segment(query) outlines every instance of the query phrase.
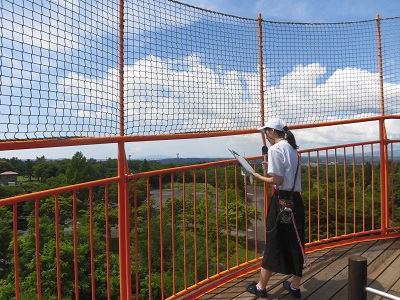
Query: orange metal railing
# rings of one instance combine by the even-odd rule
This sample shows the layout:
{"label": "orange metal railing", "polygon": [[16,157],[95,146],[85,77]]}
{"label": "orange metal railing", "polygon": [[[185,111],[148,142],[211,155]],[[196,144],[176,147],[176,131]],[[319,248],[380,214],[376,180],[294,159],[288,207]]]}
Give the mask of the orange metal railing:
{"label": "orange metal railing", "polygon": [[[135,174],[129,174],[124,166],[121,171],[122,176],[39,192],[0,200],[0,206],[12,207],[13,259],[16,299],[24,298],[27,292],[24,287],[27,276],[21,261],[26,262],[28,258],[21,251],[22,244],[27,242],[18,227],[20,217],[19,204],[33,202],[31,228],[34,238],[34,260],[37,299],[41,299],[46,285],[43,281],[44,274],[49,271],[47,263],[43,262],[41,253],[46,249],[42,241],[54,239],[56,277],[53,284],[57,287],[56,298],[61,299],[67,295],[78,300],[82,292],[81,284],[83,267],[81,243],[82,238],[89,240],[87,255],[91,294],[93,298],[102,298],[98,291],[104,287],[108,300],[123,292],[124,297],[159,299],[196,296],[228,280],[257,269],[261,258],[265,239],[265,219],[268,203],[269,187],[256,182],[252,184],[242,176],[235,159]],[[386,169],[380,165],[379,141],[370,141],[301,151],[302,163],[303,198],[307,209],[307,222],[306,239],[308,252],[354,242],[398,236],[400,231],[399,206],[394,187],[400,183],[395,169],[394,150],[400,141],[388,141],[388,159]],[[110,185],[119,185],[122,196],[118,204],[119,221],[111,220],[109,214],[111,210],[108,196]],[[50,205],[53,212],[54,235],[44,232],[40,225],[49,217],[44,205]],[[382,203],[382,190],[381,173],[387,170],[387,200]],[[64,283],[67,269],[73,277],[73,292],[65,290]],[[87,211],[89,231],[81,232],[82,209]],[[115,254],[119,261],[119,288],[112,284],[115,279]],[[249,157],[254,168],[260,170],[261,157]],[[105,283],[97,280],[96,273],[105,271],[107,275]],[[104,218],[104,228],[100,229],[94,225],[94,219]],[[104,238],[104,248],[99,250],[96,246],[99,234]],[[111,250],[117,227],[118,252]],[[68,240],[73,250],[70,254],[65,252]],[[86,198],[84,207],[78,202]],[[71,206],[65,210],[66,202]]]}
{"label": "orange metal railing", "polygon": [[[105,227],[102,233],[105,237],[105,248],[100,251],[105,259],[101,269],[107,273],[105,285],[108,291],[108,298],[111,299],[110,248],[109,200],[108,193],[109,186],[118,182],[118,177],[91,182],[13,197],[0,200],[0,206],[12,206],[13,256],[13,275],[15,279],[15,299],[26,298],[27,291],[20,288],[27,279],[22,277],[21,273],[27,274],[26,270],[27,266],[21,265],[20,259],[22,255],[24,263],[30,262],[35,264],[36,289],[37,299],[46,299],[41,295],[45,285],[51,285],[53,291],[57,287],[53,296],[59,299],[65,298],[65,288],[62,283],[66,270],[70,271],[73,278],[73,289],[67,292],[72,297],[78,300],[81,293],[79,288],[82,278],[79,271],[84,263],[79,257],[81,255],[78,240],[84,239],[88,240],[89,251],[85,252],[90,263],[89,273],[91,292],[95,296],[96,285],[95,274],[95,262],[98,258],[94,250],[99,251],[96,247],[94,240],[94,235],[99,233],[98,228],[94,228],[93,218],[104,218]],[[46,268],[41,256],[46,241],[55,246],[55,262],[56,276],[50,280],[54,282],[44,282],[42,278],[43,274],[52,270]],[[20,231],[19,225],[20,213],[19,204],[33,203],[30,226]],[[81,234],[79,228],[82,208],[88,212],[89,223],[89,230]],[[27,235],[34,238],[33,246],[35,251],[29,254],[20,251],[20,243],[30,244],[24,237]],[[54,226],[54,231],[44,232],[44,219],[50,219]],[[60,215],[60,202],[71,209],[63,209],[63,215]],[[82,200],[85,196],[85,205],[77,204]],[[100,217],[98,208],[101,208],[103,215]],[[68,238],[69,243],[64,243],[67,236],[72,238]],[[92,193],[96,190],[96,199]],[[46,205],[50,205],[48,209],[44,209]],[[64,256],[68,253],[68,259]],[[96,206],[97,212],[93,211]],[[71,248],[66,249],[66,245]]]}
{"label": "orange metal railing", "polygon": [[[265,241],[265,218],[268,208],[269,186],[256,182],[252,184],[243,177],[235,159],[135,174],[129,173],[124,143],[133,142],[199,138],[259,133],[253,115],[248,117],[248,122],[226,129],[223,120],[238,117],[227,109],[224,116],[202,115],[196,127],[156,134],[169,123],[158,123],[158,111],[150,113],[156,117],[149,126],[146,120],[135,120],[142,115],[129,114],[125,105],[147,100],[137,106],[150,110],[152,105],[147,96],[154,97],[152,87],[139,98],[124,95],[124,91],[132,89],[123,81],[129,79],[131,84],[148,81],[156,73],[145,72],[137,78],[131,79],[123,73],[129,66],[125,60],[133,62],[158,49],[169,50],[170,33],[150,43],[158,47],[136,49],[135,39],[123,37],[125,33],[138,32],[156,19],[160,19],[159,29],[177,18],[187,25],[180,17],[192,14],[191,20],[216,14],[168,2],[168,7],[136,3],[131,7],[124,0],[109,6],[119,13],[119,18],[103,19],[106,23],[119,30],[113,39],[119,42],[106,47],[118,51],[110,65],[99,66],[99,60],[89,61],[78,66],[96,65],[108,70],[118,64],[118,91],[108,97],[118,99],[117,104],[111,102],[98,110],[87,109],[86,113],[103,112],[118,106],[106,119],[99,119],[94,124],[110,123],[119,125],[119,137],[113,126],[84,131],[77,120],[76,135],[71,135],[69,124],[54,136],[55,125],[47,127],[49,120],[70,119],[70,114],[49,116],[50,110],[43,110],[43,124],[36,124],[36,115],[30,116],[33,94],[43,91],[34,85],[28,90],[14,88],[14,82],[26,82],[20,65],[35,65],[30,62],[25,64],[18,57],[5,73],[6,106],[15,107],[15,111],[10,108],[0,151],[113,143],[118,145],[118,173],[116,177],[8,198],[0,199],[0,207],[6,207],[11,216],[8,230],[12,233],[10,253],[3,254],[12,266],[8,275],[14,281],[7,298],[36,298],[113,299],[159,299],[192,298],[214,288],[230,279],[258,269]],[[336,114],[330,95],[322,94],[324,108],[316,112],[311,108],[305,115],[301,107],[294,107],[290,97],[281,103],[282,114],[291,115],[292,130],[375,121],[379,124],[379,137],[373,141],[302,150],[303,197],[307,210],[307,252],[360,241],[400,236],[399,203],[395,188],[399,183],[395,161],[395,147],[400,141],[387,139],[385,119],[400,119],[393,101],[392,115],[385,114],[384,92],[394,94],[395,87],[383,81],[384,76],[396,79],[396,69],[388,67],[385,75],[382,65],[381,19],[378,14],[376,20],[377,49],[380,113],[356,110],[347,115]],[[272,54],[263,48],[278,43],[284,35],[288,40],[283,42],[285,49],[294,49],[288,56],[294,59],[288,67],[272,63],[287,60],[277,56],[267,62],[278,71],[311,62],[329,53],[344,53],[341,47],[326,49],[317,56],[296,56],[297,44],[287,32],[297,32],[290,26],[313,27],[320,31],[304,31],[307,36],[318,36],[328,27],[321,41],[335,33],[347,31],[337,24],[317,25],[281,24],[263,21],[260,14],[258,20],[258,58],[236,66],[232,50],[210,55],[210,62],[230,61],[231,66],[224,71],[240,69],[246,64],[259,66],[259,94],[260,126],[265,120],[264,91],[267,87],[263,77],[266,67],[262,57]],[[234,51],[239,51],[237,58],[250,56],[257,43],[246,48],[254,20],[243,20],[218,14],[222,21],[214,25],[237,22],[242,26],[218,28],[218,32],[234,32],[248,23],[249,31],[241,32],[245,38]],[[371,44],[355,48],[355,53],[368,52],[358,66],[353,60],[328,66],[333,70],[355,65],[373,74]],[[166,57],[172,61],[179,58],[188,48],[192,52],[197,41],[190,35],[176,35],[177,40],[189,42],[166,56],[160,52],[154,62]],[[31,41],[18,22],[5,38],[5,44],[19,44],[13,38],[20,35]],[[206,99],[213,105],[225,107],[225,97],[219,98],[217,91]],[[216,45],[207,43],[227,37],[216,32],[213,39],[203,39],[202,48],[217,49]],[[82,90],[73,97],[77,108],[85,96],[92,98]],[[354,31],[355,39],[372,35],[367,27],[359,32]],[[118,188],[118,198],[109,203],[110,189]],[[249,157],[249,161],[259,170],[261,157]],[[197,85],[198,73],[193,82],[180,86],[177,91]],[[194,35],[208,33],[211,27],[206,27],[193,30]],[[376,97],[371,96],[361,101],[369,101],[368,108],[376,106]],[[180,84],[176,81],[156,87],[166,92],[170,86]],[[289,74],[285,72],[274,76],[273,81],[277,83]],[[24,59],[35,56],[25,47],[26,54],[16,51]],[[193,121],[178,118],[174,128]],[[26,117],[34,126],[20,126]],[[14,18],[3,16],[7,24],[14,24]],[[41,80],[54,75],[43,70]],[[180,114],[172,108],[167,119]],[[143,10],[151,14],[151,10],[157,12],[148,18],[143,15]],[[64,92],[73,86],[73,81],[63,87]],[[53,13],[58,16],[65,9],[54,9]],[[27,218],[28,225],[20,226],[22,218]],[[196,106],[193,110],[206,110],[207,106]],[[44,95],[53,94],[55,90],[43,90]],[[238,107],[247,102],[239,96]],[[139,44],[150,38],[143,34],[143,40],[136,40]],[[30,135],[29,129],[40,130],[37,134]],[[396,59],[385,52],[388,61]],[[163,101],[164,94],[153,101]],[[71,99],[66,91],[62,98]],[[279,38],[266,35],[275,32]],[[167,70],[160,78],[170,76]],[[13,101],[23,93],[25,98]],[[90,72],[81,76],[91,78]],[[42,86],[53,85],[50,80]],[[306,88],[314,91],[314,84]],[[91,35],[97,42],[97,33]],[[241,88],[235,94],[243,95]],[[17,140],[21,133],[24,140]],[[360,22],[367,26],[371,22]],[[114,84],[106,83],[103,88]],[[43,61],[51,60],[45,56]]]}

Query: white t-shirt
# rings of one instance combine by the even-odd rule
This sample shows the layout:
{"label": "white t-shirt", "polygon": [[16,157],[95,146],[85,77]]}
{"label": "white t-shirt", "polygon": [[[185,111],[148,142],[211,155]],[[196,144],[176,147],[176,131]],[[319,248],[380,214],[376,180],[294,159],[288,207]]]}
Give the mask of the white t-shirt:
{"label": "white t-shirt", "polygon": [[[282,185],[276,186],[281,190],[291,191],[292,190],[294,178],[296,174],[296,168],[298,164],[298,152],[289,144],[287,140],[282,140],[277,143],[271,146],[268,153],[268,169],[267,174],[271,176],[276,175],[283,177],[284,181]],[[294,188],[294,192],[301,192],[301,172],[299,168]],[[298,167],[301,168],[301,162]]]}

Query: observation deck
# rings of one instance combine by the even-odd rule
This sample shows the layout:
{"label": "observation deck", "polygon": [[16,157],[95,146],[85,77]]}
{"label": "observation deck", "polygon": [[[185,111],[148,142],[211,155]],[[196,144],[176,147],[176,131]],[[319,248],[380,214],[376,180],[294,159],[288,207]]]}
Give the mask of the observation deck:
{"label": "observation deck", "polygon": [[[368,286],[380,291],[385,292],[396,297],[400,297],[400,272],[398,272],[400,265],[400,238],[379,240],[345,245],[333,248],[317,251],[308,255],[313,267],[304,269],[301,285],[302,295],[302,299],[327,299],[338,300],[349,299],[347,294],[348,284],[348,258],[355,255],[365,257],[368,263],[367,282]],[[197,298],[202,300],[207,299],[224,299],[228,300],[247,299],[247,300],[256,299],[256,297],[245,291],[245,283],[253,281],[258,281],[259,272],[253,272],[232,280],[216,288]],[[290,276],[279,274],[274,274],[271,278],[267,288],[268,294],[268,299],[294,299],[282,288],[282,282],[286,280],[290,280]],[[373,294],[367,294],[367,299],[385,299]]]}
{"label": "observation deck", "polygon": [[[311,299],[344,299],[346,293],[347,257],[358,253],[368,259],[368,285],[399,295],[400,181],[399,153],[400,87],[400,17],[340,23],[291,23],[265,21],[261,15],[252,19],[212,12],[172,0],[108,0],[82,1],[81,5],[71,5],[71,1],[52,1],[40,5],[33,1],[5,0],[1,2],[0,27],[0,158],[12,151],[25,154],[29,150],[37,156],[56,148],[61,158],[70,146],[80,149],[60,170],[44,157],[26,163],[20,172],[42,179],[42,184],[0,187],[0,299],[105,299],[109,300],[210,299],[254,299],[244,291],[245,282],[257,279],[266,239],[265,223],[272,187],[244,177],[236,159],[230,159],[152,169],[147,162],[139,167],[133,153],[150,143],[180,142],[185,151],[196,140],[210,139],[218,147],[240,146],[246,149],[267,144],[265,137],[257,129],[273,116],[283,118],[300,143],[302,195],[306,211],[305,243],[312,265],[302,282],[303,297]],[[115,157],[106,161],[107,167],[94,172],[95,160],[87,159],[80,151],[92,147],[99,153],[106,149]],[[287,278],[275,274],[269,286],[271,297],[287,298],[280,283]],[[262,153],[244,157],[256,171],[261,173]],[[4,165],[18,167],[18,160],[10,158]]]}
{"label": "observation deck", "polygon": [[[13,222],[2,228],[10,240],[5,257],[10,257],[9,274],[15,276],[2,291],[21,299],[28,293],[27,286],[36,291],[38,299],[44,299],[51,295],[61,299],[67,296],[77,299],[84,293],[103,299],[168,299],[252,299],[251,295],[244,291],[245,282],[257,279],[265,241],[265,219],[271,186],[245,180],[236,159],[225,160],[125,175],[72,185],[1,199],[0,206],[4,215]],[[366,149],[374,146],[369,142],[365,144],[335,146],[332,153],[330,149],[302,150],[303,199],[306,209],[306,249],[312,263],[311,269],[306,269],[302,283],[303,295],[312,299],[322,294],[342,299],[347,290],[347,258],[355,253],[368,259],[368,284],[396,295],[398,291],[398,272],[393,272],[399,265],[399,230],[396,198],[394,193],[387,193],[388,201],[381,201],[380,168],[374,163],[356,163],[356,157],[365,158]],[[288,277],[274,274],[269,286],[271,297],[285,297],[280,283]],[[396,163],[392,160],[387,163],[387,177],[394,187],[398,180],[395,169]],[[345,157],[353,157],[348,164],[340,165],[339,153],[341,149],[347,153]],[[247,161],[259,170],[261,157],[249,157]],[[24,215],[27,220],[27,230],[21,232],[20,221]],[[119,185],[120,200],[114,205],[114,192]],[[81,282],[89,280],[90,290],[81,289]],[[354,180],[350,186],[342,181],[347,177]],[[319,158],[318,164],[311,163],[314,158]],[[120,281],[119,286],[114,285],[117,277]],[[36,278],[32,287],[30,278]],[[352,196],[340,198],[344,193]],[[47,273],[56,275],[48,278]]]}

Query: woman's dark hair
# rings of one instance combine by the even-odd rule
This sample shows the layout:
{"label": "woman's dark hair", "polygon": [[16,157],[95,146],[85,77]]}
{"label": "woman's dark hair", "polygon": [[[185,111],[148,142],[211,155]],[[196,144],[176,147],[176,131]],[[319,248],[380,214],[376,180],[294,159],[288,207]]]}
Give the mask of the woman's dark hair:
{"label": "woman's dark hair", "polygon": [[298,149],[299,147],[296,142],[295,136],[293,134],[290,130],[287,130],[286,133],[286,139],[291,146],[295,149]]}
{"label": "woman's dark hair", "polygon": [[[286,125],[283,129],[285,130],[283,131],[276,131],[278,132],[280,136],[285,137],[288,142],[294,149],[298,149],[299,147],[296,142],[295,136],[293,134],[288,128]],[[286,138],[285,136],[286,134]]]}

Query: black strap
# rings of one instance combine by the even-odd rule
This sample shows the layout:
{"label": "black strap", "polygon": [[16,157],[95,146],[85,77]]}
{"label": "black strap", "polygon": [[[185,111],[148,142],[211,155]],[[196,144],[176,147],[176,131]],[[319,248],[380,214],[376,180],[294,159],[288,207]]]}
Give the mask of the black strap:
{"label": "black strap", "polygon": [[[299,169],[300,157],[299,153],[298,156],[298,160],[297,167],[294,180],[293,185],[291,191],[291,196],[289,197],[293,198],[293,193],[296,182],[297,177]],[[277,188],[279,197],[280,199],[280,193],[279,188]]]}
{"label": "black strap", "polygon": [[300,159],[300,155],[298,153],[298,160],[296,172],[295,176],[294,181],[291,192],[291,195],[293,195],[293,193],[297,177],[299,168]]}

